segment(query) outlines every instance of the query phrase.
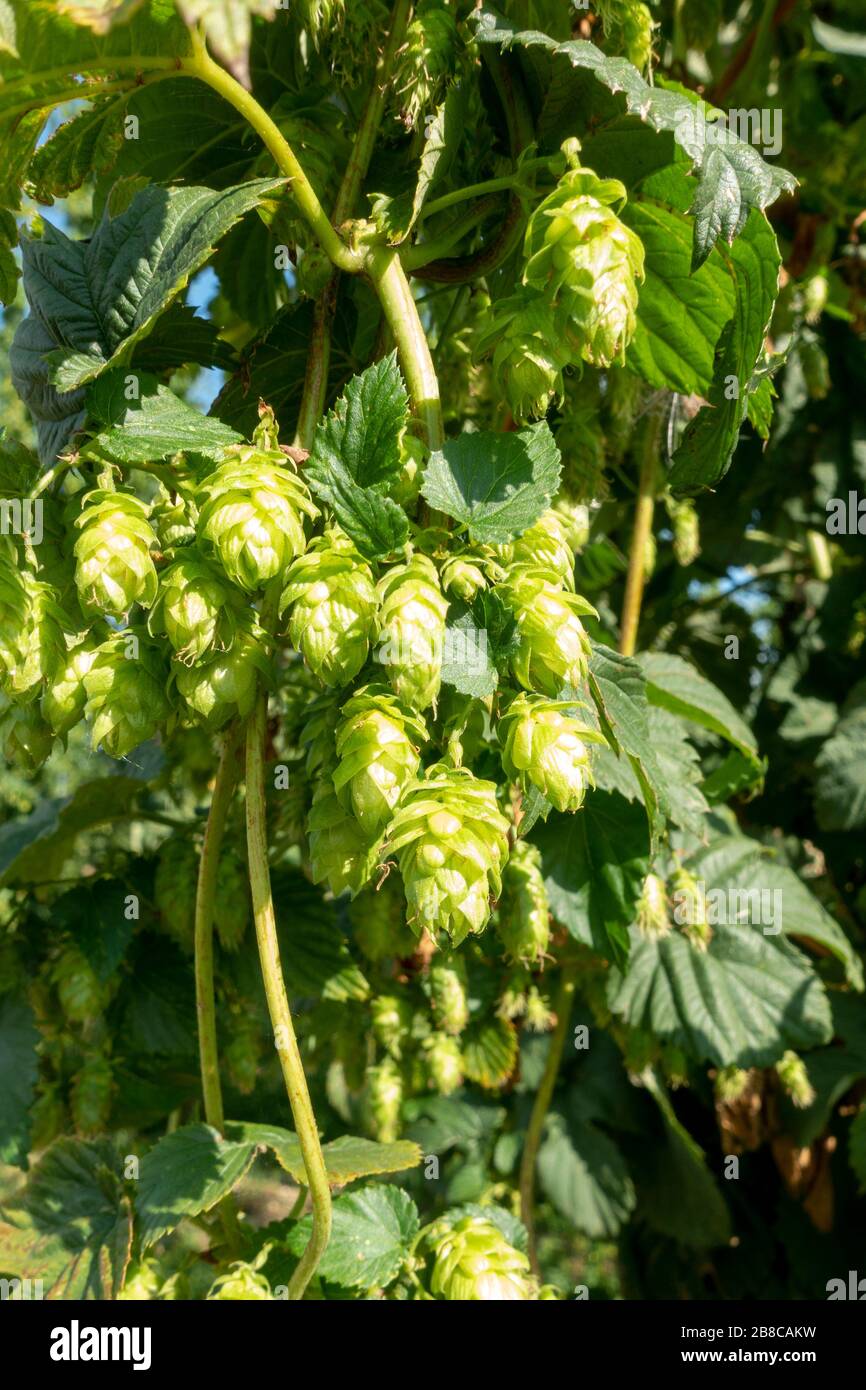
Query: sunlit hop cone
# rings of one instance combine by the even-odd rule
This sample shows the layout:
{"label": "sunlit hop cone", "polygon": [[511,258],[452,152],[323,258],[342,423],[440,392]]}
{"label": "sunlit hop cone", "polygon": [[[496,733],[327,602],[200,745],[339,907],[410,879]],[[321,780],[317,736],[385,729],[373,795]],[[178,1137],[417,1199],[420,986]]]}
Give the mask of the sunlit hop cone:
{"label": "sunlit hop cone", "polygon": [[454,17],[441,0],[419,0],[414,17],[407,30],[405,42],[398,55],[394,84],[402,121],[410,129],[434,110],[440,99],[442,86],[455,67],[460,41]]}
{"label": "sunlit hop cone", "polygon": [[564,347],[551,304],[541,293],[534,296],[524,293],[498,303],[493,321],[480,338],[477,350],[479,355],[493,350],[492,367],[500,396],[504,398],[515,421],[523,423],[546,415],[551,405],[563,399],[563,370],[569,361],[569,351]]}
{"label": "sunlit hop cone", "polygon": [[21,704],[11,703],[5,695],[0,695],[0,747],[7,762],[27,773],[35,772],[45,762],[53,747],[53,735],[36,702]]}
{"label": "sunlit hop cone", "polygon": [[565,174],[553,192],[535,209],[527,229],[525,247],[526,260],[525,283],[545,292],[558,312],[558,323],[575,360],[582,359],[599,368],[622,360],[635,329],[639,282],[644,279],[644,250],[640,239],[620,220],[612,206],[624,203],[627,192],[620,181],[599,179],[592,171],[576,167]]}
{"label": "sunlit hop cone", "polygon": [[179,662],[173,663],[173,681],[191,717],[214,731],[221,728],[234,716],[247,716],[253,707],[259,678],[269,679],[271,668],[263,642],[264,634],[254,619],[245,616],[228,650],[208,656],[192,667]]}
{"label": "sunlit hop cone", "polygon": [[482,1217],[469,1215],[452,1224],[445,1219],[432,1227],[425,1240],[434,1260],[429,1289],[434,1297],[450,1301],[531,1301],[537,1297],[537,1287],[532,1277],[528,1257],[509,1244],[499,1227]]}
{"label": "sunlit hop cone", "polygon": [[603,23],[605,39],[605,50],[613,55],[624,57],[642,72],[647,69],[652,57],[653,21],[651,11],[642,0],[598,0],[597,12]]}
{"label": "sunlit hop cone", "polygon": [[512,564],[534,567],[548,571],[552,580],[561,584],[569,590],[574,591],[574,549],[570,543],[570,535],[566,518],[555,509],[551,508],[541,514],[537,521],[510,546]]}
{"label": "sunlit hop cone", "polygon": [[495,783],[478,779],[467,769],[437,764],[421,779],[408,785],[389,830],[385,853],[397,857],[407,897],[409,923],[419,935],[425,927],[434,938],[440,932],[446,933],[457,946],[468,934],[481,932],[489,920],[492,902],[500,895],[502,868],[507,858],[509,823],[498,808]]}
{"label": "sunlit hop cone", "polygon": [[435,954],[430,969],[429,980],[432,1008],[439,1028],[452,1035],[459,1035],[467,1025],[469,1017],[468,985],[465,965],[461,957],[454,953],[440,953]]}
{"label": "sunlit hop cone", "polygon": [[695,947],[700,950],[706,950],[712,938],[713,932],[707,918],[707,903],[705,893],[701,884],[690,871],[680,866],[672,874],[667,884],[672,898],[674,920]]}
{"label": "sunlit hop cone", "polygon": [[84,678],[92,666],[98,647],[98,642],[89,637],[66,652],[60,661],[53,677],[49,682],[42,697],[41,705],[42,713],[55,735],[64,736],[84,717],[86,698]]}
{"label": "sunlit hop cone", "polygon": [[391,958],[403,959],[412,955],[416,946],[415,937],[405,921],[405,900],[396,875],[392,875],[377,889],[371,886],[357,899],[352,910],[353,933],[355,941],[366,957],[375,962]]}
{"label": "sunlit hop cone", "polygon": [[439,1095],[448,1096],[463,1084],[463,1069],[461,1048],[456,1038],[446,1033],[436,1032],[429,1036],[423,1044],[424,1056],[431,1086]]}
{"label": "sunlit hop cone", "polygon": [[198,536],[212,544],[228,577],[247,592],[254,592],[285,573],[291,561],[305,550],[304,519],[319,515],[307,489],[288,459],[277,451],[261,449],[253,445],[227,451],[227,458],[201,485],[196,496],[199,507]]}
{"label": "sunlit hop cone", "polygon": [[387,1057],[380,1063],[367,1069],[366,1107],[369,1127],[377,1140],[384,1143],[393,1142],[399,1136],[401,1111],[403,1095],[403,1081],[399,1067],[393,1059]]}
{"label": "sunlit hop cone", "polygon": [[587,678],[591,647],[580,617],[587,615],[597,616],[596,610],[583,598],[554,583],[545,570],[515,565],[501,591],[517,622],[519,641],[511,662],[514,675],[524,689],[556,698],[566,685],[576,687]]}
{"label": "sunlit hop cone", "polygon": [[499,582],[505,577],[505,573],[492,548],[479,546],[450,554],[441,567],[441,584],[446,593],[470,604],[476,596],[490,584]]}
{"label": "sunlit hop cone", "polygon": [[417,773],[420,760],[420,747],[427,741],[427,730],[423,718],[409,709],[385,686],[371,685],[359,689],[345,704],[336,735],[336,750],[339,761],[333,775],[334,786],[344,804],[350,807],[366,835],[372,840],[386,827],[404,787]]}
{"label": "sunlit hop cone", "polygon": [[374,1037],[381,1047],[391,1056],[397,1060],[401,1058],[410,1037],[413,1013],[410,1001],[403,997],[392,994],[383,994],[375,997],[371,1004],[372,1026]]}
{"label": "sunlit hop cone", "polygon": [[378,583],[381,600],[379,660],[383,662],[388,680],[396,694],[417,710],[423,711],[436,700],[440,689],[446,613],[449,605],[442,593],[437,572],[431,560],[424,555],[416,554],[407,563],[394,566]]}
{"label": "sunlit hop cone", "polygon": [[176,560],[161,574],[157,596],[149,615],[148,626],[152,634],[165,634],[178,660],[188,664],[199,659],[214,648],[222,650],[231,644],[238,614],[241,596],[220,571],[206,560],[196,549],[191,547],[181,552]]}
{"label": "sunlit hop cone", "polygon": [[806,1065],[796,1052],[787,1050],[775,1065],[775,1070],[784,1089],[796,1108],[807,1108],[812,1105],[816,1097],[816,1092],[810,1081]]}
{"label": "sunlit hop cone", "polygon": [[156,535],[160,551],[165,553],[187,546],[195,540],[195,522],[198,514],[191,501],[177,494],[171,495],[160,484],[160,489],[150,509],[149,522]]}
{"label": "sunlit hop cone", "polygon": [[128,494],[97,489],[87,494],[75,523],[79,535],[74,547],[76,566],[75,578],[81,604],[85,610],[120,616],[128,612],[135,602],[149,608],[157,592],[157,576],[151,552],[158,542],[148,520],[148,508],[137,498]]}
{"label": "sunlit hop cone", "polygon": [[87,1059],[73,1080],[70,1093],[70,1108],[76,1131],[84,1137],[91,1137],[104,1132],[107,1127],[114,1087],[112,1065],[105,1056],[96,1055]]}
{"label": "sunlit hop cone", "polygon": [[375,638],[378,601],[371,571],[347,537],[334,530],[313,541],[306,553],[294,561],[288,572],[280,606],[281,612],[290,607],[288,633],[294,647],[304,655],[311,669],[328,686],[341,686],[352,680],[359,672],[367,659],[371,641]]}
{"label": "sunlit hop cone", "polygon": [[23,702],[33,699],[43,690],[47,679],[53,676],[66,653],[64,631],[67,621],[52,587],[26,571],[22,574],[20,586],[7,585],[7,598],[12,598],[9,588],[14,588],[21,605],[16,615],[10,614],[4,624],[6,634],[0,635],[0,672],[6,671],[3,687],[13,700]]}
{"label": "sunlit hop cone", "polygon": [[23,640],[24,632],[23,617],[27,609],[27,592],[16,547],[8,537],[0,534],[0,684],[7,691],[16,670],[24,657]]}
{"label": "sunlit hop cone", "polygon": [[701,553],[699,517],[693,499],[685,499],[678,501],[666,497],[666,507],[671,523],[674,535],[673,546],[677,563],[684,567],[693,563]]}
{"label": "sunlit hop cone", "polygon": [[166,674],[160,654],[148,644],[144,635],[125,631],[110,637],[100,644],[84,677],[86,697],[85,714],[91,725],[91,742],[94,749],[101,747],[112,758],[122,758],[154,734],[171,711],[165,692]]}
{"label": "sunlit hop cone", "polygon": [[537,847],[524,840],[518,840],[513,848],[503,875],[503,891],[497,919],[497,932],[508,957],[515,962],[529,966],[537,965],[542,961],[547,951],[550,935],[550,917],[548,897],[541,868],[541,854]]}
{"label": "sunlit hop cone", "polygon": [[353,815],[343,807],[334,789],[330,773],[321,775],[317,783],[307,821],[307,835],[309,847],[311,872],[314,883],[326,883],[333,894],[338,895],[348,889],[354,896],[369,881],[378,858],[374,841],[373,845]]}
{"label": "sunlit hop cone", "polygon": [[640,897],[638,901],[636,918],[639,929],[643,935],[651,939],[658,939],[668,934],[671,929],[665,880],[650,872],[645,879]]}
{"label": "sunlit hop cone", "polygon": [[577,811],[582,805],[588,788],[594,785],[586,743],[606,743],[605,738],[574,715],[574,702],[548,700],[540,697],[520,694],[512,702],[500,723],[499,734],[502,744],[502,762],[507,775],[527,790],[531,784],[559,811]]}
{"label": "sunlit hop cone", "polygon": [[230,1267],[228,1271],[217,1278],[206,1295],[206,1300],[251,1301],[271,1301],[273,1296],[266,1276],[249,1263],[237,1260]]}

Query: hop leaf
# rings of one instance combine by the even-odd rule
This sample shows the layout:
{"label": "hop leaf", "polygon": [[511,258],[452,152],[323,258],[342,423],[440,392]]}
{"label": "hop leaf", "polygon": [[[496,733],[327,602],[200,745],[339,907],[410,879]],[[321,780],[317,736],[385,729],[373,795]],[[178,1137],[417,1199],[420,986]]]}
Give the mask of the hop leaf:
{"label": "hop leaf", "polygon": [[514,615],[518,629],[518,639],[511,664],[514,675],[523,688],[556,698],[566,685],[577,687],[587,678],[591,647],[580,617],[589,614],[597,617],[596,610],[583,598],[569,592],[551,580],[548,573],[542,569],[515,566],[502,589],[506,601]]}
{"label": "hop leaf", "polygon": [[401,118],[407,128],[413,129],[438,103],[442,86],[455,67],[460,41],[454,17],[440,0],[421,0],[416,9],[415,15],[407,30],[405,42],[399,53],[394,78]]}
{"label": "hop leaf", "polygon": [[154,734],[171,711],[165,693],[166,674],[159,653],[130,628],[110,637],[100,644],[84,676],[86,699],[85,714],[91,725],[91,741],[94,749],[101,747],[112,758],[121,758]]}
{"label": "hop leaf", "polygon": [[550,915],[548,898],[541,867],[541,854],[537,847],[524,840],[519,840],[514,847],[503,875],[503,894],[498,913],[497,931],[509,958],[518,963],[530,966],[538,965],[546,954],[550,936]]}
{"label": "hop leaf", "polygon": [[341,686],[352,680],[367,660],[370,644],[375,636],[378,601],[371,571],[348,538],[335,530],[313,542],[305,554],[294,561],[288,572],[279,611],[291,606],[288,634],[296,649],[302,652],[314,673],[328,686]]}
{"label": "hop leaf", "polygon": [[520,694],[511,703],[500,725],[503,765],[508,776],[526,789],[533,784],[558,811],[576,811],[582,806],[588,787],[594,786],[586,742],[605,743],[604,737],[573,716],[574,704],[566,701],[556,701]]}
{"label": "hop leaf", "polygon": [[148,520],[148,510],[140,500],[132,495],[96,489],[87,495],[74,525],[80,533],[74,545],[76,565],[75,580],[82,606],[87,612],[102,612],[119,617],[127,613],[135,602],[149,608],[155,599],[158,586],[156,570],[150,551],[158,543]]}
{"label": "hop leaf", "polygon": [[198,537],[211,542],[228,577],[247,592],[254,592],[284,573],[291,561],[305,550],[304,517],[314,518],[319,514],[306,487],[280,451],[263,450],[253,445],[231,449],[227,460],[201,484],[196,497],[199,506]]}
{"label": "hop leaf", "polygon": [[425,1242],[434,1260],[429,1289],[435,1298],[451,1301],[530,1301],[538,1297],[527,1256],[510,1245],[496,1225],[480,1216],[469,1215],[452,1224],[446,1218],[431,1227]]}
{"label": "hop leaf", "polygon": [[492,899],[498,897],[501,887],[501,872],[508,853],[508,822],[497,807],[495,783],[479,780],[468,769],[438,764],[428,770],[424,778],[409,784],[391,825],[385,852],[397,854],[409,906],[409,922],[419,935],[425,927],[434,938],[442,930],[457,945],[470,933],[481,932],[489,920]]}
{"label": "hop leaf", "polygon": [[419,745],[427,741],[427,730],[423,718],[406,708],[385,686],[370,685],[356,691],[343,708],[343,717],[336,734],[336,750],[339,761],[333,776],[334,785],[344,804],[350,807],[367,837],[372,841],[384,830],[405,786],[416,775],[419,765]]}
{"label": "hop leaf", "polygon": [[427,556],[416,554],[406,563],[395,566],[384,575],[379,585],[381,601],[381,644],[377,653],[378,659],[386,665],[389,681],[398,697],[421,712],[437,700],[440,687],[447,601],[442,594],[436,569]]}
{"label": "hop leaf", "polygon": [[187,664],[199,659],[214,648],[224,649],[230,645],[237,621],[239,596],[226,581],[224,577],[194,549],[188,549],[162,574],[156,599],[148,620],[148,628],[153,635],[165,634],[178,659]]}
{"label": "hop leaf", "polygon": [[558,315],[557,322],[574,361],[584,360],[599,368],[624,360],[625,349],[635,332],[639,282],[644,278],[644,249],[639,237],[619,219],[611,205],[623,203],[627,192],[618,180],[601,180],[590,170],[577,168],[567,171],[555,189],[535,210],[526,229],[525,253],[527,257],[524,278],[529,286],[544,291]]}
{"label": "hop leaf", "polygon": [[97,1055],[88,1059],[72,1081],[70,1107],[76,1130],[84,1137],[91,1137],[105,1131],[108,1123],[114,1086],[111,1063],[105,1056]]}
{"label": "hop leaf", "polygon": [[86,958],[77,946],[69,945],[62,952],[53,966],[51,977],[56,987],[59,1001],[64,1016],[69,1023],[83,1024],[99,1017],[108,1002],[108,993]]}

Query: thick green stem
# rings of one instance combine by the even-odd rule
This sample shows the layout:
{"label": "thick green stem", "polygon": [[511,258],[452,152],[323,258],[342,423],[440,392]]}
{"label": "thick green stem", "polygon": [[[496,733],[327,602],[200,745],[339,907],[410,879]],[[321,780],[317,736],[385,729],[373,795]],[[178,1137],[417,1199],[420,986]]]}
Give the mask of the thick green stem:
{"label": "thick green stem", "polygon": [[331,1227],[331,1195],[315,1117],[295,1033],[281,966],[268,862],[265,807],[264,750],[266,731],[267,693],[262,690],[247,725],[246,746],[246,802],[248,857],[254,918],[266,998],[283,1075],[312,1197],[313,1225],[310,1239],[289,1284],[289,1300],[300,1300],[328,1244]]}
{"label": "thick green stem", "polygon": [[431,450],[439,449],[445,440],[438,382],[426,336],[409,283],[397,252],[389,247],[372,249],[368,257],[368,273],[378,295],[397,346],[410,394],[425,431],[427,443]]}
{"label": "thick green stem", "polygon": [[639,621],[645,581],[646,552],[652,530],[655,502],[657,465],[662,419],[660,412],[648,420],[641,458],[639,482],[621,622],[619,651],[624,655],[632,656],[636,648]]}
{"label": "thick green stem", "polygon": [[527,1230],[530,1260],[535,1274],[539,1273],[534,1211],[535,1170],[538,1152],[563,1053],[571,1016],[577,971],[575,965],[567,964],[562,967],[559,992],[556,1004],[557,1022],[551,1038],[543,1075],[536,1096],[525,1137],[519,1177],[519,1188],[522,1220]]}

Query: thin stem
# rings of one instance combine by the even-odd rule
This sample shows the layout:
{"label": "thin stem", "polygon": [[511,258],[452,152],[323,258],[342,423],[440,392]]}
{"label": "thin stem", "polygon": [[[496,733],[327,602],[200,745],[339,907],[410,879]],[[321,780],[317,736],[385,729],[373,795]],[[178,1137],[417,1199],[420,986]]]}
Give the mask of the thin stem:
{"label": "thin stem", "polygon": [[567,963],[562,969],[559,992],[556,1004],[557,1023],[551,1038],[544,1070],[527,1127],[522,1156],[519,1178],[521,1217],[528,1234],[530,1262],[535,1273],[539,1274],[534,1213],[535,1166],[545,1123],[552,1098],[570,1021],[577,973],[577,967]]}
{"label": "thin stem", "polygon": [[426,336],[409,283],[397,252],[390,248],[374,248],[368,256],[368,272],[379,297],[398,349],[410,394],[425,431],[427,443],[431,450],[439,449],[444,441],[444,431],[438,382]]}
{"label": "thin stem", "polygon": [[444,257],[495,209],[500,200],[497,195],[491,195],[478,203],[438,236],[425,241],[402,245],[400,249],[401,259],[405,268],[413,273],[426,264]]}
{"label": "thin stem", "polygon": [[551,162],[549,157],[539,157],[524,162],[519,169],[509,174],[470,185],[441,196],[422,207],[422,218],[426,219],[456,204],[502,190],[508,190],[518,182],[525,172],[538,168],[549,167]]}
{"label": "thin stem", "polygon": [[311,1236],[288,1286],[288,1298],[293,1301],[300,1300],[328,1244],[331,1226],[331,1195],[315,1117],[295,1033],[281,966],[268,862],[265,811],[264,748],[266,733],[267,692],[261,691],[247,725],[246,746],[246,802],[248,857],[254,918],[264,985],[276,1045],[312,1197],[313,1221]]}
{"label": "thin stem", "polygon": [[303,391],[296,428],[294,444],[304,449],[311,451],[317,425],[324,411],[326,402],[331,355],[331,325],[335,307],[339,274],[335,273],[315,304],[312,330]]}
{"label": "thin stem", "polygon": [[645,562],[647,546],[652,529],[655,503],[657,464],[662,421],[660,414],[648,419],[641,459],[639,482],[621,622],[619,651],[622,655],[632,656],[636,648],[638,628],[645,581]]}

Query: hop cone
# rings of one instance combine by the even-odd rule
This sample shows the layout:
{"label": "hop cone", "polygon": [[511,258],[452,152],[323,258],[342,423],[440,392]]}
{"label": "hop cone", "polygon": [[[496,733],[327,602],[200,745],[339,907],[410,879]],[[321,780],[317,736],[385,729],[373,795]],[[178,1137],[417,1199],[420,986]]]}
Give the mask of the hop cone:
{"label": "hop cone", "polygon": [[604,26],[606,45],[610,52],[625,58],[642,72],[647,69],[652,57],[652,43],[653,21],[651,11],[642,0],[598,0],[597,10]]}
{"label": "hop cone", "polygon": [[498,934],[508,956],[517,963],[532,966],[539,964],[546,954],[550,936],[550,919],[548,898],[541,869],[541,855],[537,847],[524,840],[517,840],[503,874],[503,895],[500,903],[497,926]]}
{"label": "hop cone", "polygon": [[33,773],[46,761],[53,747],[53,736],[50,728],[42,715],[38,704],[15,705],[0,696],[0,744],[7,762],[27,773]]}
{"label": "hop cone", "polygon": [[236,1261],[230,1267],[228,1271],[217,1278],[206,1295],[206,1300],[255,1301],[270,1301],[273,1297],[267,1278],[252,1265],[242,1261]]}
{"label": "hop cone", "polygon": [[604,737],[573,716],[574,704],[521,694],[512,701],[500,725],[503,766],[508,776],[526,789],[533,784],[558,811],[576,811],[582,806],[588,787],[594,786],[586,742],[605,743]]}
{"label": "hop cone", "polygon": [[422,717],[409,710],[384,686],[370,685],[358,690],[345,705],[336,736],[336,750],[339,761],[333,776],[334,787],[346,806],[350,806],[365,835],[372,840],[384,830],[405,786],[417,773],[420,761],[419,745],[427,741],[427,729]]}
{"label": "hop cone", "polygon": [[538,519],[511,547],[511,562],[516,565],[531,567],[547,571],[552,581],[574,591],[574,550],[570,542],[565,518],[556,510],[548,509]]}
{"label": "hop cone", "polygon": [[230,1025],[231,1037],[224,1051],[225,1061],[231,1081],[241,1094],[248,1095],[254,1091],[261,1062],[262,1046],[262,1035],[257,1019],[250,1013],[241,1012],[232,1016]]}
{"label": "hop cone", "polygon": [[220,857],[217,873],[213,916],[218,938],[223,949],[232,952],[239,950],[247,929],[250,913],[249,883],[245,858],[234,849],[224,849]]}
{"label": "hop cone", "polygon": [[65,653],[43,695],[41,705],[43,715],[55,735],[63,736],[84,717],[86,698],[84,678],[93,664],[99,644],[88,638]]}
{"label": "hop cone", "polygon": [[666,935],[671,928],[668,912],[668,905],[665,881],[656,875],[651,873],[646,877],[637,906],[637,923],[642,934],[652,939],[658,939]]}
{"label": "hop cone", "polygon": [[87,959],[77,946],[71,945],[65,948],[52,968],[52,980],[56,987],[61,1009],[67,1022],[77,1024],[86,1023],[100,1015],[107,1002],[107,993]]}
{"label": "hop cone", "polygon": [[215,647],[224,648],[231,644],[238,609],[236,592],[227,582],[224,576],[204,559],[195,549],[189,548],[161,574],[158,593],[147,623],[152,634],[165,634],[178,660],[187,664],[200,659]]}
{"label": "hop cone", "polygon": [[447,1096],[459,1088],[463,1082],[462,1052],[459,1043],[455,1037],[443,1032],[438,1032],[431,1035],[424,1043],[425,1059],[431,1085],[440,1095]]}
{"label": "hop cone", "polygon": [[169,552],[190,545],[195,539],[195,524],[197,513],[193,503],[177,495],[172,496],[160,485],[160,491],[151,507],[149,521],[156,535],[159,547],[162,552]]}
{"label": "hop cone", "polygon": [[459,43],[459,37],[455,20],[441,0],[422,0],[416,7],[415,16],[407,30],[405,42],[399,54],[394,79],[402,121],[410,130],[438,104],[442,86],[455,67]]}
{"label": "hop cone", "polygon": [[561,496],[555,502],[553,512],[560,524],[565,542],[573,556],[588,544],[590,533],[590,524],[589,509],[587,505],[569,500]]}
{"label": "hop cone", "polygon": [[371,1005],[373,1034],[380,1046],[392,1057],[397,1060],[401,1058],[411,1034],[412,1018],[412,1006],[406,998],[384,993],[374,998]]}
{"label": "hop cone", "polygon": [[813,1104],[816,1093],[810,1081],[807,1069],[802,1059],[793,1050],[787,1050],[775,1065],[775,1069],[783,1087],[796,1108],[807,1108]]}
{"label": "hop cone", "polygon": [[318,514],[305,485],[280,452],[245,446],[234,451],[200,487],[197,496],[199,507],[198,536],[212,543],[224,570],[232,581],[248,592],[254,592],[284,573],[291,561],[305,550],[304,517],[315,518]]}
{"label": "hop cone", "polygon": [[518,626],[518,644],[512,659],[512,669],[517,680],[525,689],[556,698],[566,684],[576,688],[586,679],[591,648],[580,617],[587,614],[597,616],[595,609],[582,597],[571,593],[552,582],[544,570],[514,566],[504,587],[504,595]]}
{"label": "hop cone", "polygon": [[501,887],[501,871],[508,854],[508,822],[497,807],[495,783],[479,780],[467,769],[438,764],[407,788],[390,827],[386,849],[397,856],[409,905],[408,920],[419,936],[425,927],[434,937],[442,930],[458,945],[469,933],[479,933],[487,924],[491,910],[491,899],[498,897]]}
{"label": "hop cone", "polygon": [[443,590],[467,603],[471,603],[475,597],[491,583],[500,582],[506,574],[498,563],[492,550],[480,547],[454,553],[442,564],[441,579]]}
{"label": "hop cone", "polygon": [[379,584],[381,602],[379,660],[386,664],[388,679],[396,694],[413,708],[423,711],[437,699],[441,683],[441,672],[447,603],[441,591],[435,566],[426,556],[417,553],[406,563],[395,566],[385,574]]}
{"label": "hop cone", "polygon": [[390,494],[395,501],[410,513],[414,511],[419,497],[423,469],[428,457],[428,450],[420,439],[404,431],[400,439],[400,472],[397,478],[391,485]]}
{"label": "hop cone", "polygon": [[6,667],[5,689],[12,699],[23,702],[33,699],[56,672],[66,653],[64,630],[66,620],[51,586],[34,578],[29,572],[23,572],[19,597],[21,605],[18,614],[19,632],[13,636],[14,619],[7,626],[7,641],[12,637],[12,644],[0,646],[0,663]]}
{"label": "hop cone", "polygon": [[712,936],[712,929],[707,919],[707,906],[705,894],[699,881],[686,868],[678,867],[671,876],[669,883],[674,909],[674,920],[682,929],[696,949],[706,951]]}
{"label": "hop cone", "polygon": [[376,851],[353,815],[344,809],[334,789],[330,774],[319,777],[307,822],[307,832],[313,883],[325,882],[335,897],[347,889],[354,895],[369,881],[378,858]]}
{"label": "hop cone", "polygon": [[536,1287],[532,1278],[528,1257],[509,1244],[497,1226],[480,1216],[469,1215],[452,1224],[444,1220],[432,1227],[427,1239],[434,1258],[430,1289],[434,1297],[450,1301],[530,1301],[536,1298]]}
{"label": "hop cone", "polygon": [[8,690],[12,678],[24,656],[22,615],[26,612],[28,601],[24,578],[20,567],[17,549],[8,537],[0,535],[0,678],[3,690]]}
{"label": "hop cone", "polygon": [[84,1137],[91,1137],[105,1131],[110,1113],[113,1088],[112,1066],[106,1057],[98,1055],[87,1060],[73,1080],[70,1099],[71,1113],[77,1132]]}
{"label": "hop cone", "polygon": [[378,890],[370,889],[354,900],[352,915],[355,941],[366,957],[375,962],[391,958],[401,959],[412,955],[416,945],[415,938],[405,921],[405,899],[392,880],[388,878]]}
{"label": "hop cone", "polygon": [[545,291],[559,312],[558,322],[574,358],[584,360],[599,368],[624,359],[624,351],[635,331],[639,281],[644,279],[644,250],[640,239],[619,219],[611,205],[625,201],[625,187],[616,180],[602,180],[589,170],[577,168],[565,174],[556,188],[533,213],[527,229],[525,281],[533,287]]}
{"label": "hop cone", "polygon": [[438,1027],[451,1035],[459,1035],[467,1025],[469,1018],[468,987],[465,965],[459,956],[451,953],[446,955],[437,954],[431,963],[429,979],[432,1006]]}
{"label": "hop cone", "polygon": [[674,535],[673,545],[675,557],[678,564],[684,567],[691,565],[701,553],[699,517],[694,502],[689,498],[679,502],[667,497],[666,504]]}
{"label": "hop cone", "polygon": [[165,674],[159,653],[129,630],[115,634],[99,645],[84,678],[86,697],[85,714],[91,725],[91,742],[94,749],[101,747],[112,758],[121,758],[153,735],[171,711],[165,693]]}
{"label": "hop cone", "polygon": [[552,403],[561,401],[563,396],[563,369],[569,362],[569,353],[562,345],[562,334],[557,326],[551,306],[542,295],[528,296],[524,293],[498,304],[494,321],[478,341],[478,354],[493,350],[492,367],[500,398],[504,398],[515,421],[520,424],[546,415]]}
{"label": "hop cone", "polygon": [[398,1138],[400,1130],[400,1118],[403,1095],[403,1083],[400,1069],[394,1060],[387,1056],[381,1063],[367,1069],[367,1085],[366,1104],[370,1128],[375,1138],[381,1143],[390,1143]]}
{"label": "hop cone", "polygon": [[739,1100],[745,1093],[750,1083],[750,1072],[732,1065],[718,1070],[714,1082],[714,1091],[717,1101],[723,1104],[732,1104]]}
{"label": "hop cone", "polygon": [[291,607],[288,631],[294,647],[304,655],[311,669],[327,686],[341,686],[352,680],[359,672],[367,659],[370,643],[375,636],[378,601],[372,574],[349,539],[338,532],[331,532],[313,542],[305,554],[294,561],[287,575],[280,608]]}
{"label": "hop cone", "polygon": [[232,717],[248,715],[253,707],[260,677],[269,678],[270,666],[263,642],[264,635],[254,619],[245,617],[229,649],[207,657],[197,665],[191,666],[175,663],[173,669],[173,681],[191,716],[213,730],[221,729]]}
{"label": "hop cone", "polygon": [[76,566],[75,580],[82,606],[86,611],[122,616],[137,602],[149,608],[157,594],[157,575],[150,551],[158,542],[149,522],[147,507],[134,496],[97,489],[87,495],[75,524],[80,533],[74,547]]}
{"label": "hop cone", "polygon": [[200,856],[194,844],[187,838],[177,835],[166,839],[159,849],[154,884],[154,893],[163,928],[183,950],[191,953],[193,949],[195,907]]}

